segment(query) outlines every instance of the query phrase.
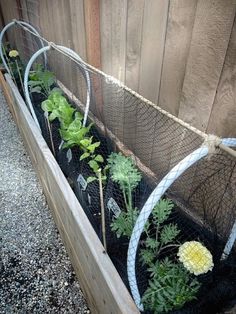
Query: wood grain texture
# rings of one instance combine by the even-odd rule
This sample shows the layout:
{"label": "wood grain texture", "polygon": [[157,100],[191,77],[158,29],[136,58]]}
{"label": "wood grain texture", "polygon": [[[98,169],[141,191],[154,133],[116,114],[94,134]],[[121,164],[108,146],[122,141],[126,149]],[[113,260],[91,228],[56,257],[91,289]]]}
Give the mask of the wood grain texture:
{"label": "wood grain texture", "polygon": [[138,92],[139,79],[140,73],[140,58],[142,42],[142,35],[143,19],[145,0],[128,0],[127,13],[127,24],[126,53],[125,77],[125,84],[129,87]]}
{"label": "wood grain texture", "polygon": [[173,114],[178,116],[180,102],[180,98],[185,74],[185,70],[189,51],[197,4],[197,0],[179,0],[177,1],[170,1],[167,30],[163,63],[163,67],[161,81],[159,102],[158,105]]}
{"label": "wood grain texture", "polygon": [[124,313],[139,313],[122,281],[107,254],[104,254],[104,248],[95,233],[84,212],[49,149],[27,109],[25,104],[9,76],[10,75],[6,75],[6,79],[15,101],[13,104],[13,109],[17,118],[17,123],[28,151],[43,187],[49,205],[52,211],[60,232],[69,254],[84,293],[92,313]]}
{"label": "wood grain texture", "polygon": [[72,44],[73,48],[85,61],[87,60],[86,45],[86,36],[85,27],[84,6],[84,1],[82,0],[69,0],[70,10],[71,34],[72,32]]}
{"label": "wood grain texture", "polygon": [[86,0],[84,3],[85,28],[86,34],[87,56],[87,61],[92,65],[100,69],[101,67],[101,58],[100,37],[100,21],[99,0]]}
{"label": "wood grain texture", "polygon": [[9,109],[12,115],[14,120],[16,121],[15,114],[14,116],[14,111],[12,110],[13,106],[13,100],[12,96],[9,91],[8,88],[8,86],[5,80],[4,75],[2,69],[0,72],[0,85],[3,92],[3,93],[8,105],[9,105]]}
{"label": "wood grain texture", "polygon": [[211,0],[207,1],[203,0],[199,0],[198,2],[190,50],[183,87],[179,112],[179,117],[185,121],[202,130],[205,131],[207,127],[219,80],[224,62],[235,14],[236,0]]}
{"label": "wood grain texture", "polygon": [[[1,0],[0,3],[5,24],[6,24],[12,21],[14,18],[19,19],[19,10],[17,9],[17,5],[16,0]],[[13,27],[7,31],[7,37],[13,47],[16,47],[16,40],[15,36],[14,27]],[[6,37],[6,32],[5,35]]]}
{"label": "wood grain texture", "polygon": [[140,57],[140,68],[139,87],[138,92],[145,97],[150,100],[156,103],[158,102],[160,81],[161,77],[163,57],[165,42],[166,28],[167,24],[168,12],[169,0],[164,1],[160,0],[149,0],[145,1],[144,14],[143,20],[142,41],[142,45]]}
{"label": "wood grain texture", "polygon": [[219,84],[217,88],[216,98],[215,99],[210,117],[207,132],[215,134],[219,136],[226,137],[236,137],[236,78],[236,21],[234,21],[234,24],[224,65],[222,73]]}
{"label": "wood grain texture", "polygon": [[102,67],[104,71],[108,74],[112,75],[124,83],[125,77],[126,51],[126,31],[127,9],[127,0],[100,0],[100,21],[101,39],[101,53]]}

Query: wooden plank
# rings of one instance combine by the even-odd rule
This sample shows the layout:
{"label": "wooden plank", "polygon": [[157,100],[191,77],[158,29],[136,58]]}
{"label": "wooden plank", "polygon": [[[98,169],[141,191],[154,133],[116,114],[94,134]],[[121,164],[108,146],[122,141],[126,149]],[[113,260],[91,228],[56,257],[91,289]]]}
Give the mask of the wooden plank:
{"label": "wooden plank", "polygon": [[92,313],[139,313],[128,292],[107,254],[104,253],[104,249],[73,192],[41,135],[28,110],[22,98],[19,94],[10,77],[6,74],[6,78],[15,100],[14,105],[14,112],[17,117],[18,125],[26,146],[43,187],[48,203],[53,211],[55,219],[62,237],[66,246],[86,297]]}
{"label": "wooden plank", "polygon": [[177,1],[170,1],[167,30],[164,56],[160,90],[159,106],[171,113],[177,116],[179,111],[180,99],[184,78],[186,65],[189,51],[197,4],[197,0],[179,0]]}
{"label": "wooden plank", "polygon": [[99,0],[86,0],[84,3],[85,28],[86,32],[87,57],[88,64],[89,63],[97,68],[101,69],[101,59],[100,38],[100,14]]}
{"label": "wooden plank", "polygon": [[72,39],[72,44],[73,50],[75,50],[85,61],[87,60],[86,47],[86,36],[85,29],[84,8],[84,1],[82,0],[69,0],[70,10],[71,25]]}
{"label": "wooden plank", "polygon": [[[87,55],[87,62],[99,69],[101,68],[101,51],[100,28],[100,0],[85,0],[84,3],[84,14],[85,22]],[[90,108],[95,111],[96,111],[98,116],[102,119],[103,113],[103,104],[102,89],[102,85],[101,78],[97,75],[91,75],[91,83],[93,96],[96,100],[96,108]]]}
{"label": "wooden plank", "polygon": [[236,91],[235,87],[236,85],[236,27],[236,22],[235,20],[231,36],[223,69],[219,84],[217,88],[216,98],[215,99],[210,117],[207,132],[215,134],[221,137],[236,137],[236,105],[235,107]]}
{"label": "wooden plank", "polygon": [[129,0],[127,8],[127,28],[126,51],[126,56],[125,79],[125,84],[129,87],[138,92],[139,79],[140,71],[140,57],[142,42],[142,38],[143,16],[144,10],[145,0]]}
{"label": "wooden plank", "polygon": [[183,87],[179,112],[179,117],[189,123],[201,130],[205,131],[207,127],[209,118],[214,100],[226,53],[233,23],[235,14],[236,4],[236,0],[211,0],[207,1],[203,0],[199,0],[198,2],[190,50]]}
{"label": "wooden plank", "polygon": [[141,58],[140,65],[139,88],[138,92],[145,97],[155,103],[158,103],[160,81],[161,77],[163,56],[165,43],[166,28],[167,24],[168,12],[169,1],[155,0],[149,0],[145,2],[143,23],[142,40]]}
{"label": "wooden plank", "polygon": [[[2,0],[0,4],[1,4],[2,12],[4,19],[6,25],[14,19],[19,19],[19,11],[17,10],[16,1],[14,0]],[[15,37],[14,27],[13,27],[7,31],[7,36],[10,43],[11,41],[11,45],[14,47],[16,46]]]}
{"label": "wooden plank", "polygon": [[9,92],[8,87],[6,82],[2,71],[0,71],[0,85],[3,92],[5,98],[9,106],[9,109],[15,121],[16,121],[16,116],[15,118],[14,112],[12,108],[13,108],[13,100],[12,96]]}
{"label": "wooden plank", "polygon": [[126,31],[127,9],[127,0],[100,0],[100,17],[101,43],[102,69],[108,74],[112,75],[118,79],[123,82],[125,81],[125,74],[126,52]]}
{"label": "wooden plank", "polygon": [[[101,53],[102,70],[123,82],[125,81],[126,48],[126,32],[127,10],[127,0],[100,0],[100,9]],[[104,120],[106,125],[122,140],[123,138],[123,132],[121,126],[124,120],[124,96],[122,90],[117,90],[117,87],[111,82],[107,83],[104,79],[102,82],[103,104]]]}

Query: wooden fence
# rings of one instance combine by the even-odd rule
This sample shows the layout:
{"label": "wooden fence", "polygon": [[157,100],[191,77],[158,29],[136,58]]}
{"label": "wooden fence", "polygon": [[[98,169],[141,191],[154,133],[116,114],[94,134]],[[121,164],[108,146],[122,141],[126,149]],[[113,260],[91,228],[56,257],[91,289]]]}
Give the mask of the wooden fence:
{"label": "wooden fence", "polygon": [[28,21],[40,29],[42,35],[51,41],[72,48],[91,64],[114,76],[139,93],[175,115],[204,131],[222,136],[236,136],[236,107],[235,103],[236,85],[236,24],[235,20],[236,0],[64,0],[1,0],[0,24],[4,25],[14,18]]}

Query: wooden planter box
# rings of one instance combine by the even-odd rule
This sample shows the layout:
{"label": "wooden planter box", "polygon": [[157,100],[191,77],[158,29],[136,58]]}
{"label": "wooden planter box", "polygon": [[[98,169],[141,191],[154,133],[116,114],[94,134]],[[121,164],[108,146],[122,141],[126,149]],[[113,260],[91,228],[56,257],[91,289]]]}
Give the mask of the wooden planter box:
{"label": "wooden planter box", "polygon": [[89,307],[92,313],[111,313],[115,314],[120,313],[128,314],[135,313],[139,313],[127,289],[123,283],[120,277],[92,227],[81,206],[46,143],[29,112],[26,105],[17,88],[8,74],[5,74],[5,80],[2,73],[0,73],[0,82],[10,110],[23,138],[26,147],[43,188],[48,204],[53,214],[56,223],[78,278]]}

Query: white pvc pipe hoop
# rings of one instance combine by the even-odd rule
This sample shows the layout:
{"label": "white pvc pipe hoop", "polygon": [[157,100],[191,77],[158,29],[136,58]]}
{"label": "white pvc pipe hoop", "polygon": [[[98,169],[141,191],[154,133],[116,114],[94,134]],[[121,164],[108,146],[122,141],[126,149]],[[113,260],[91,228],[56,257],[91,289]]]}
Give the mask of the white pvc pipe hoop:
{"label": "white pvc pipe hoop", "polygon": [[[40,130],[40,125],[36,116],[30,97],[28,82],[28,81],[30,70],[35,60],[43,53],[45,53],[52,48],[51,47],[50,45],[44,47],[40,49],[32,56],[27,65],[24,76],[24,89],[26,101],[28,105],[32,115],[36,123]],[[88,115],[89,110],[90,102],[91,84],[89,75],[88,70],[87,71],[85,64],[83,67],[85,71],[86,80],[87,86],[87,96],[85,110],[83,122],[83,126],[86,126]],[[65,52],[78,61],[83,63],[83,61],[81,57],[75,52],[69,48],[62,46],[56,46],[61,50]]]}
{"label": "white pvc pipe hoop", "polygon": [[[135,302],[137,307],[142,311],[144,310],[137,284],[135,267],[137,250],[139,241],[145,225],[154,207],[166,191],[178,177],[179,177],[190,167],[198,161],[207,155],[209,151],[208,146],[202,146],[194,151],[186,157],[175,166],[170,171],[160,182],[150,195],[143,207],[139,215],[134,227],[129,244],[127,260],[127,268],[129,284],[133,298]],[[228,240],[223,254],[229,254],[236,239],[236,222],[235,222]],[[236,146],[236,139],[231,138],[227,139],[223,139],[221,143],[227,146]]]}
{"label": "white pvc pipe hoop", "polygon": [[[6,25],[2,30],[0,34],[0,55],[3,62],[3,64],[5,68],[11,77],[11,73],[4,56],[2,45],[3,46],[2,40],[3,42],[3,37],[6,31],[10,28],[18,23],[24,26],[29,29],[38,36],[40,36],[39,32],[30,24],[28,23],[27,22],[14,20]],[[47,57],[45,52],[44,55],[44,64],[46,68],[47,62]],[[44,44],[42,39],[38,38],[39,41],[42,47],[44,47]]]}

